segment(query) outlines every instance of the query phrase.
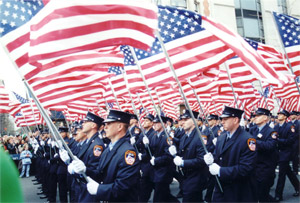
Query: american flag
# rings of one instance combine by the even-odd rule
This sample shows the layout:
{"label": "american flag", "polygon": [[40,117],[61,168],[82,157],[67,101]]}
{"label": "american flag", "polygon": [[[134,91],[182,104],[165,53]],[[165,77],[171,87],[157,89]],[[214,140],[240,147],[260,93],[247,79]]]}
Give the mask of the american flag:
{"label": "american flag", "polygon": [[[177,75],[182,81],[197,74],[197,73],[205,71],[223,62],[227,59],[233,57],[235,54],[219,40],[213,35],[206,31],[201,25],[201,16],[193,12],[187,10],[169,7],[159,6],[159,31]],[[142,69],[143,74],[145,77],[150,88],[154,87],[162,83],[174,82],[173,74],[171,73],[158,39],[156,39],[150,51],[146,51],[135,49],[134,50]],[[132,58],[128,58],[126,62],[134,66]]]}
{"label": "american flag", "polygon": [[8,92],[5,88],[4,85],[0,85],[0,113],[9,113],[9,96]]}
{"label": "american flag", "polygon": [[258,76],[264,80],[272,84],[285,84],[285,80],[286,78],[279,74],[261,57],[259,53],[252,48],[243,38],[236,33],[233,32],[221,24],[214,22],[206,17],[202,17],[202,24],[204,28],[212,33],[222,42],[227,46],[233,50],[237,56],[241,58],[245,64],[249,66],[251,72],[258,77]]}
{"label": "american flag", "polygon": [[163,102],[162,103],[162,108],[161,106],[162,111],[166,114],[164,115],[173,119],[173,120],[177,120],[179,116],[179,112],[180,113],[177,105],[174,105],[173,101],[172,100],[168,100]]}
{"label": "american flag", "polygon": [[298,76],[300,75],[300,20],[296,18],[287,15],[274,12],[273,11],[273,15],[279,31],[280,36],[288,57],[293,70],[294,74]]}
{"label": "american flag", "polygon": [[[261,43],[245,38],[245,39],[269,65],[280,77],[284,78],[284,82],[289,82],[294,81],[294,75],[292,75],[290,70],[285,62],[285,60],[284,55],[273,47],[272,46]],[[262,82],[268,84],[268,81],[264,81]]]}
{"label": "american flag", "polygon": [[30,1],[22,0],[18,1],[0,1],[0,14],[1,18],[0,29],[1,43],[6,47],[11,57],[15,62],[20,69],[24,76],[30,66],[24,69],[23,68],[28,62],[29,38],[30,26],[30,22],[31,18],[37,14],[44,6],[42,0],[34,0]]}
{"label": "american flag", "polygon": [[122,73],[123,73],[123,68],[121,67],[110,67],[109,69],[109,73],[114,73],[114,76],[107,79],[108,81],[109,79],[111,84],[111,88],[113,88],[114,93],[117,98],[121,98],[123,96],[128,95],[128,91],[126,85],[126,83],[124,77]]}
{"label": "american flag", "polygon": [[38,124],[43,124],[43,120],[37,107],[33,101],[31,100],[26,99],[20,95],[15,92],[13,92],[14,95],[18,101],[16,104],[15,102],[10,104],[10,114],[14,117],[16,125],[19,127],[32,126]]}
{"label": "american flag", "polygon": [[15,92],[13,92],[13,93],[18,101],[22,104],[26,103],[30,103],[28,102],[30,101],[24,98],[20,95]]}
{"label": "american flag", "polygon": [[275,106],[274,101],[274,95],[272,87],[269,86],[265,88],[264,92],[264,96],[266,101],[268,105],[269,106],[267,106],[270,111],[272,111],[273,110]]}
{"label": "american flag", "polygon": [[[73,100],[96,95],[100,95],[104,86],[98,82],[109,76],[106,66],[110,65],[123,65],[123,54],[117,52],[115,47],[88,51],[65,56],[43,61],[39,63],[35,63],[36,67],[30,66],[28,63],[29,37],[29,26],[31,17],[43,8],[43,2],[35,0],[33,1],[11,1],[0,4],[3,16],[1,25],[2,35],[1,41],[6,46],[18,66],[20,71],[32,87],[44,107],[49,108],[59,105],[64,105]],[[11,25],[6,24],[8,21]]]}
{"label": "american flag", "polygon": [[87,0],[83,1],[79,0],[66,1],[52,0],[44,7],[44,9],[33,18],[30,28],[30,46],[29,55],[30,61],[38,61],[87,50],[92,50],[101,47],[126,44],[143,49],[149,48],[152,44],[154,40],[154,32],[157,28],[158,23],[157,18],[157,6],[149,2],[129,0],[125,1],[121,0]]}

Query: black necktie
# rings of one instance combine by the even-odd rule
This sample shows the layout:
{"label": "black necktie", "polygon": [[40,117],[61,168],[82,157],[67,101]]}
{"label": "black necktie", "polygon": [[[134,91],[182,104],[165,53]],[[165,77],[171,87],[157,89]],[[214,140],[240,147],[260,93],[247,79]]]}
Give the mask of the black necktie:
{"label": "black necktie", "polygon": [[189,137],[186,133],[183,143],[183,146],[185,146]]}
{"label": "black necktie", "polygon": [[226,144],[230,139],[230,138],[231,137],[227,136],[224,143],[223,148],[224,148]]}

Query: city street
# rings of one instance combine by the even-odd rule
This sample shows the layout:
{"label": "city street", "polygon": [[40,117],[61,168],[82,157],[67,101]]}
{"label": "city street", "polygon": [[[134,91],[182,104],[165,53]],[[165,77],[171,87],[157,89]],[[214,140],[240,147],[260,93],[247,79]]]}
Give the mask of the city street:
{"label": "city street", "polygon": [[[39,185],[33,185],[32,180],[34,177],[32,176],[28,178],[23,178],[21,179],[21,183],[23,190],[24,198],[24,202],[30,203],[35,202],[45,202],[48,200],[44,199],[40,199],[38,195],[36,194],[38,191],[38,189],[37,189]],[[294,190],[291,184],[287,178],[284,191],[284,195],[283,198],[284,198],[283,202],[299,202],[299,197],[293,197],[292,195],[294,192]],[[170,188],[173,195],[176,195],[178,192],[178,183],[175,179],[171,185],[171,188]],[[274,195],[275,186],[273,186],[271,190],[271,195]],[[57,195],[57,202],[59,202],[59,199]],[[299,176],[298,174],[298,178],[299,180]]]}

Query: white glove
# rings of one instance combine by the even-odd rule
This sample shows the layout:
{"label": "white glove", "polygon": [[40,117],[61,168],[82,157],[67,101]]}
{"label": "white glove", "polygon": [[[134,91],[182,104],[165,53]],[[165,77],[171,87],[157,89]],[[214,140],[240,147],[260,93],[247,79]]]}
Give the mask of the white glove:
{"label": "white glove", "polygon": [[171,132],[170,135],[170,137],[174,138],[174,132]]}
{"label": "white glove", "polygon": [[70,158],[66,150],[59,150],[59,153],[60,157],[62,160],[63,161],[66,163],[69,163],[70,162]]}
{"label": "white glove", "polygon": [[56,145],[55,141],[51,141],[51,146],[53,149]]}
{"label": "white glove", "polygon": [[138,157],[141,162],[142,159],[142,154],[140,153],[138,153]]}
{"label": "white glove", "polygon": [[212,141],[212,142],[216,147],[217,138],[215,137]]}
{"label": "white glove", "polygon": [[220,129],[222,131],[224,131],[223,125]]}
{"label": "white glove", "polygon": [[130,140],[131,145],[134,145],[136,141],[135,138],[136,137],[131,137]]}
{"label": "white glove", "polygon": [[74,172],[78,174],[82,174],[86,172],[86,167],[84,163],[80,160],[77,158],[76,159],[72,161],[72,163],[74,167]]}
{"label": "white glove", "polygon": [[40,144],[41,146],[45,146],[45,142],[43,141],[41,141]]}
{"label": "white glove", "polygon": [[73,163],[71,163],[67,166],[69,167],[67,168],[69,173],[72,174],[74,174],[74,167]]}
{"label": "white glove", "polygon": [[34,154],[36,154],[38,149],[38,147],[35,147],[34,150]]}
{"label": "white glove", "polygon": [[150,161],[150,162],[154,167],[155,163],[155,157],[153,155]]}
{"label": "white glove", "polygon": [[209,152],[210,153],[205,154],[204,156],[204,160],[207,165],[211,165],[214,161],[213,155]]}
{"label": "white glove", "polygon": [[145,136],[144,135],[143,140],[144,145],[145,145],[149,144],[149,140],[147,136]]}
{"label": "white glove", "polygon": [[57,148],[62,148],[62,141],[60,140],[59,139],[56,143]]}
{"label": "white glove", "polygon": [[274,128],[274,123],[272,121],[269,125],[270,128]]}
{"label": "white glove", "polygon": [[88,182],[87,184],[87,188],[88,192],[92,195],[96,195],[97,193],[97,192],[99,185],[98,183],[89,177],[87,177]]}
{"label": "white glove", "polygon": [[174,164],[177,166],[183,166],[183,164],[184,162],[182,158],[178,156],[176,156],[173,160]]}
{"label": "white glove", "polygon": [[51,139],[48,139],[47,144],[50,145],[51,143]]}
{"label": "white glove", "polygon": [[175,146],[173,145],[171,145],[168,149],[171,155],[173,156],[177,154],[177,151]]}
{"label": "white glove", "polygon": [[209,166],[209,170],[212,175],[219,175],[220,171],[220,166],[218,164],[214,163]]}

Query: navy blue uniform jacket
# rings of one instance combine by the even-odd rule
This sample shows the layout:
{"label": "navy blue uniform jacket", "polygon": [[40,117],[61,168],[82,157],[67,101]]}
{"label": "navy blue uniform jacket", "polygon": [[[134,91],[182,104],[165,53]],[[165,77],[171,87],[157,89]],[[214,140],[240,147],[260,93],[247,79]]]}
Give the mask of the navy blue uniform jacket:
{"label": "navy blue uniform jacket", "polygon": [[[207,167],[203,159],[205,152],[200,140],[200,138],[196,131],[196,129],[194,129],[189,136],[190,137],[184,138],[187,136],[185,135],[181,138],[178,152],[178,156],[182,157],[184,161],[183,171],[184,175],[182,188],[183,186],[183,192],[188,191],[192,192],[195,191],[199,191],[199,188],[203,187],[205,182],[206,182],[206,167]],[[185,141],[183,140],[188,139]]]}
{"label": "navy blue uniform jacket", "polygon": [[223,188],[224,194],[221,193],[218,186],[216,184],[213,196],[213,202],[252,202],[256,200],[255,189],[255,176],[254,171],[256,156],[256,152],[251,150],[250,149],[248,142],[250,143],[251,139],[256,140],[249,133],[244,130],[239,126],[235,133],[232,135],[231,139],[224,144],[227,136],[225,132],[220,135],[217,140],[215,152],[214,153],[215,161],[220,167],[220,182]]}
{"label": "navy blue uniform jacket", "polygon": [[[144,177],[149,176],[153,178],[153,167],[150,163],[151,156],[150,158],[149,153],[147,148],[146,150],[146,146],[142,145],[143,147],[141,151],[140,151],[142,154],[142,158],[140,166],[142,171],[142,177]],[[156,136],[156,133],[154,129],[152,127],[145,135],[147,136],[149,140],[152,139],[153,136]],[[143,136],[140,136],[139,143],[143,143],[142,141]]]}
{"label": "navy blue uniform jacket", "polygon": [[117,141],[117,142],[111,151],[107,148],[102,155],[97,169],[92,171],[87,168],[87,174],[100,183],[96,196],[96,201],[126,202],[137,202],[138,192],[139,168],[139,163],[136,152],[133,146],[127,141],[125,136]]}
{"label": "navy blue uniform jacket", "polygon": [[[277,131],[279,136],[278,140],[279,158],[279,162],[286,161],[290,161],[293,149],[292,147],[294,142],[296,139],[295,133],[296,129],[295,128],[291,123],[287,123],[285,122],[280,128],[279,124],[274,127],[274,131]],[[292,130],[294,127],[294,133],[293,130]]]}
{"label": "navy blue uniform jacket", "polygon": [[153,182],[156,183],[162,182],[167,183],[171,183],[173,178],[172,175],[171,170],[172,165],[171,165],[173,157],[169,154],[168,150],[169,146],[167,139],[167,136],[162,132],[159,138],[157,135],[153,136],[152,139],[148,139],[150,140],[150,147],[152,154],[155,158],[154,172]]}
{"label": "navy blue uniform jacket", "polygon": [[[277,164],[278,158],[277,140],[278,134],[274,129],[270,128],[268,124],[266,124],[262,129],[260,133],[258,127],[253,127],[250,129],[250,133],[256,138],[256,144],[257,160],[255,168],[256,172],[256,177],[258,181],[260,181],[275,177],[275,169]],[[261,138],[257,137],[258,134],[262,134]]]}

